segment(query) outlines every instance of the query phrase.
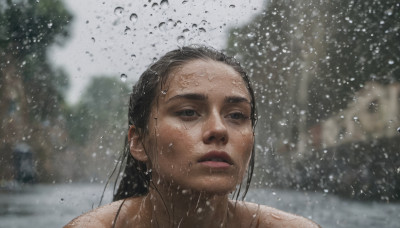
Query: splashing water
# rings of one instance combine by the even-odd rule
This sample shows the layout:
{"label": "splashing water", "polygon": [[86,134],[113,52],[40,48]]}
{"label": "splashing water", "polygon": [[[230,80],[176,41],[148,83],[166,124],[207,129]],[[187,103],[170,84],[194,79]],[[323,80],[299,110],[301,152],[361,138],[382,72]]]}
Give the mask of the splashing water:
{"label": "splashing water", "polygon": [[126,82],[127,78],[127,75],[125,74],[121,74],[120,79],[122,82]]}

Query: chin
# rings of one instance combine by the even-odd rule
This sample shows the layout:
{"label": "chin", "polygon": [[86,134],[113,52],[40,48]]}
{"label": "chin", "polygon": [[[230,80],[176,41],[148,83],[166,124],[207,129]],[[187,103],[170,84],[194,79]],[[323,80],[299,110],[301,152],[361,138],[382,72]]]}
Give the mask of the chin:
{"label": "chin", "polygon": [[191,190],[203,192],[208,194],[217,195],[225,195],[229,194],[235,190],[237,185],[237,181],[230,181],[225,179],[223,180],[217,180],[218,178],[213,179],[215,180],[208,180],[203,182],[198,185],[194,186],[192,186]]}

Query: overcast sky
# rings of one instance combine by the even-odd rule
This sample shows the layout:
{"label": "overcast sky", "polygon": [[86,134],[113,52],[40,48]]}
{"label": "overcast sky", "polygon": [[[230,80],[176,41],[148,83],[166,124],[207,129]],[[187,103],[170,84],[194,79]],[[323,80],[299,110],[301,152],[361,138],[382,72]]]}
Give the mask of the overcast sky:
{"label": "overcast sky", "polygon": [[220,0],[216,1],[182,0],[157,1],[141,0],[64,0],[67,7],[74,16],[71,28],[71,36],[64,46],[51,48],[50,56],[56,66],[64,68],[71,79],[70,89],[67,98],[69,102],[73,103],[77,102],[85,87],[93,76],[107,75],[120,78],[121,73],[127,75],[127,83],[133,83],[153,60],[168,51],[183,45],[194,44],[206,44],[219,49],[224,48],[226,44],[226,33],[230,28],[244,24],[261,11],[264,5],[263,0],[233,0],[227,1]]}

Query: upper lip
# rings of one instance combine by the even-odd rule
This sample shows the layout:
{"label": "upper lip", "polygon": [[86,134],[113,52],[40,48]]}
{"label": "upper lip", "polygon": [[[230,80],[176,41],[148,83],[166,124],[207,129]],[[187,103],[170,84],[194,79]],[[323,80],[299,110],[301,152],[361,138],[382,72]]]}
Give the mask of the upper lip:
{"label": "upper lip", "polygon": [[198,161],[198,162],[209,161],[213,159],[219,159],[231,165],[233,164],[233,162],[231,158],[226,152],[222,151],[210,151],[201,157]]}

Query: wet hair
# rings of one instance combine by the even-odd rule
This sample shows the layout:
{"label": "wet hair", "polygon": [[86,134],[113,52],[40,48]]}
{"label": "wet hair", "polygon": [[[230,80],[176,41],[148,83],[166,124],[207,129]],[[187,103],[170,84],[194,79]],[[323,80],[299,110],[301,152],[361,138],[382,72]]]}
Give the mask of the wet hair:
{"label": "wet hair", "polygon": [[[254,92],[248,76],[237,60],[232,57],[227,56],[221,52],[209,47],[201,46],[187,46],[169,52],[154,63],[142,74],[138,82],[133,86],[133,90],[130,96],[128,119],[129,127],[134,126],[140,141],[149,133],[148,124],[152,108],[161,92],[166,81],[173,70],[193,60],[210,60],[223,63],[231,67],[241,75],[251,97],[251,121],[254,133],[257,118]],[[120,166],[118,174],[120,175],[123,168],[125,166],[118,189],[114,194],[113,201],[123,199],[134,196],[141,196],[148,193],[151,182],[151,173],[145,163],[135,159],[130,153],[128,137],[126,137],[123,152],[120,159]],[[242,197],[244,199],[250,185],[251,179],[253,174],[255,150],[253,145],[246,181],[245,191]],[[241,183],[239,189],[235,192],[237,200],[242,186]],[[118,176],[114,186],[114,191],[118,180]]]}

